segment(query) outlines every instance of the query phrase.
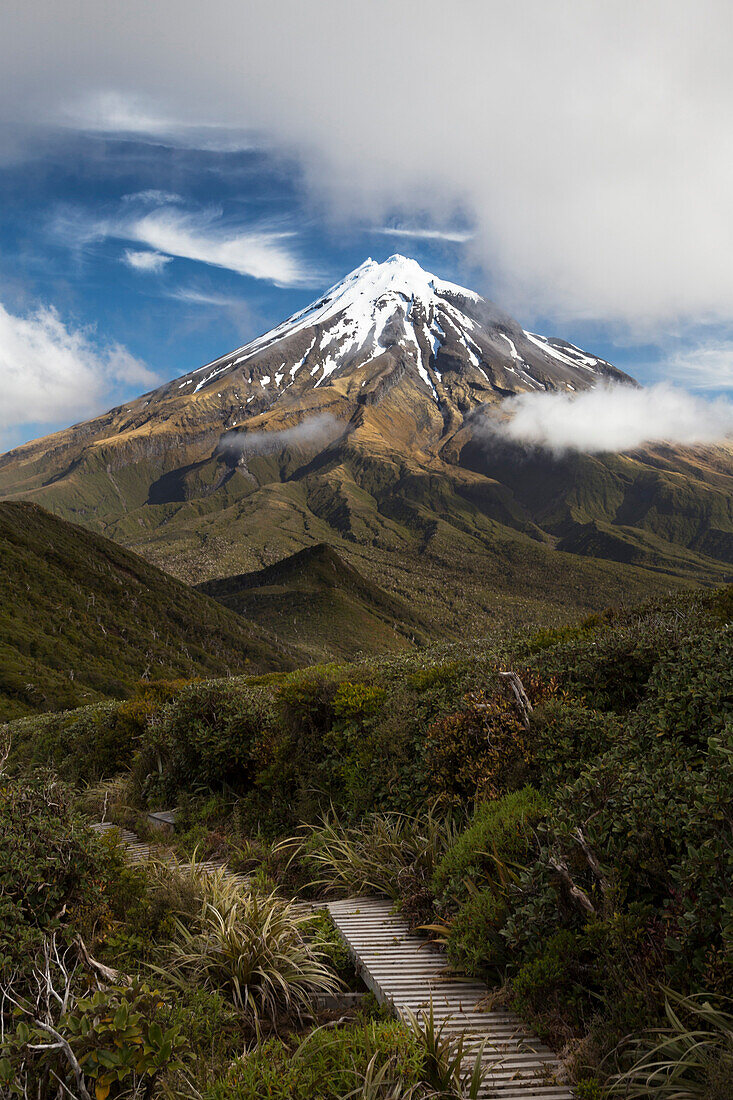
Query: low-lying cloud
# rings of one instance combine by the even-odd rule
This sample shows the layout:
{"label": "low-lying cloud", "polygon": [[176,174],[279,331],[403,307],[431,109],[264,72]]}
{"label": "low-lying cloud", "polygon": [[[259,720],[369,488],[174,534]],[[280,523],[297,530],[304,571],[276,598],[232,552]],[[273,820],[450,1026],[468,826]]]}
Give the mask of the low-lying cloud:
{"label": "low-lying cloud", "polygon": [[57,424],[96,412],[114,400],[116,386],[120,384],[145,386],[155,384],[156,378],[144,364],[119,343],[99,344],[92,330],[68,327],[54,308],[43,307],[23,317],[11,313],[0,305],[0,444],[11,430],[25,424]]}
{"label": "low-lying cloud", "polygon": [[344,431],[344,424],[328,413],[321,413],[307,418],[295,425],[282,429],[269,430],[235,431],[225,433],[220,440],[218,450],[223,453],[244,458],[262,454],[276,454],[291,446],[307,448],[326,445],[338,437]]}
{"label": "low-lying cloud", "polygon": [[574,451],[594,453],[627,451],[655,442],[691,445],[721,442],[733,436],[733,404],[724,398],[708,401],[667,384],[659,384],[644,389],[621,385],[605,385],[575,394],[564,392],[522,394],[506,402],[501,409],[509,414],[505,419],[483,419],[475,429],[476,439],[500,440],[544,448],[555,453]]}

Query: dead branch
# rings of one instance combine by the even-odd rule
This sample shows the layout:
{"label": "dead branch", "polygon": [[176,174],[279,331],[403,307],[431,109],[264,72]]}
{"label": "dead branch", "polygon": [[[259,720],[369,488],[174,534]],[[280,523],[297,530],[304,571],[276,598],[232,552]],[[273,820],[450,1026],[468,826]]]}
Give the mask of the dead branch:
{"label": "dead branch", "polygon": [[591,915],[597,915],[596,910],[587,893],[575,883],[564,860],[552,854],[549,858],[549,864],[558,874],[566,886],[571,897],[584,911]]}
{"label": "dead branch", "polygon": [[77,949],[83,965],[107,982],[113,984],[119,981],[120,975],[118,970],[108,967],[94,959],[90,955],[81,935],[77,934],[73,942]]}
{"label": "dead branch", "polygon": [[499,676],[510,686],[514,694],[517,705],[524,726],[527,731],[530,727],[530,716],[533,711],[532,705],[527,695],[520,677],[517,673],[510,671],[508,672],[499,672]]}
{"label": "dead branch", "polygon": [[612,907],[612,893],[611,886],[595,854],[591,848],[581,828],[577,827],[571,834],[581,848],[592,872],[598,881],[604,904],[604,912],[606,916]]}
{"label": "dead branch", "polygon": [[36,1019],[34,1022],[37,1027],[51,1035],[55,1042],[51,1044],[29,1044],[28,1049],[36,1051],[42,1051],[54,1049],[62,1050],[74,1074],[77,1088],[82,1100],[92,1100],[84,1082],[83,1072],[69,1043],[56,1029],[40,1020]]}

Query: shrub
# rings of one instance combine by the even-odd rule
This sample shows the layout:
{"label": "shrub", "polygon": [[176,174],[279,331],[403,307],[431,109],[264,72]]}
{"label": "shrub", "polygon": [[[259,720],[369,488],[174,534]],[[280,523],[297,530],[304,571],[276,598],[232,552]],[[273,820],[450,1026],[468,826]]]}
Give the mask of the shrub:
{"label": "shrub", "polygon": [[91,926],[108,912],[109,867],[104,848],[74,811],[69,789],[53,777],[39,775],[18,780],[2,775],[0,786],[0,972],[5,976],[19,967],[22,972],[31,965],[46,936],[74,918],[84,927]]}
{"label": "shrub", "polygon": [[[525,727],[513,695],[508,686],[504,685],[491,692],[480,690],[464,696],[464,708],[435,722],[427,732],[425,750],[432,790],[451,803],[464,803],[479,798],[495,797],[526,782],[532,755],[532,737]],[[524,687],[533,706],[560,693],[556,679],[544,683],[534,674],[524,672],[523,678]]]}
{"label": "shrub", "polygon": [[507,945],[500,933],[507,916],[507,899],[490,889],[485,889],[471,894],[450,923],[447,947],[448,958],[454,966],[471,974],[483,974],[500,969],[506,961]]}
{"label": "shrub", "polygon": [[263,1020],[275,1027],[283,1018],[300,1019],[309,1014],[314,995],[335,992],[339,986],[338,980],[325,961],[323,953],[308,942],[305,929],[311,915],[296,915],[292,905],[272,895],[260,897],[222,879],[204,903],[192,929],[180,919],[176,921],[176,939],[170,949],[170,973],[204,988],[223,992],[258,1031]]}
{"label": "shrub", "polygon": [[205,788],[214,792],[228,786],[236,791],[246,789],[255,778],[262,761],[263,749],[271,733],[274,721],[274,708],[265,688],[246,688],[223,680],[188,685],[166,706],[150,720],[143,745],[135,767],[144,774],[149,797],[171,801],[181,791]]}
{"label": "shrub", "polygon": [[501,890],[506,883],[509,872],[517,865],[525,864],[533,849],[533,834],[536,824],[547,812],[547,803],[533,788],[527,787],[498,799],[479,804],[468,828],[459,835],[435,868],[432,880],[433,890],[443,906],[450,909],[466,894],[465,880],[471,880],[479,889],[482,883]]}
{"label": "shrub", "polygon": [[[422,1056],[414,1036],[405,1026],[395,1021],[372,1021],[366,1023],[350,1024],[336,1031],[317,1029],[292,1049],[281,1039],[269,1039],[260,1043],[248,1054],[234,1062],[227,1074],[206,1092],[206,1100],[292,1100],[344,1100],[346,1096],[370,1095],[376,1100],[400,1094],[393,1091],[402,1086],[406,1091],[421,1080]],[[364,1086],[370,1083],[377,1086],[367,1093]]]}
{"label": "shrub", "polygon": [[623,738],[624,726],[615,714],[592,709],[578,702],[549,699],[536,710],[532,718],[528,772],[533,783],[540,789],[552,794],[561,783],[566,783],[577,777],[585,764],[595,759]]}
{"label": "shrub", "polygon": [[[186,1066],[182,1058],[188,1045],[180,1033],[180,1028],[167,1020],[164,1003],[159,994],[143,985],[111,986],[83,997],[72,997],[70,1005],[65,1004],[51,1025],[32,1011],[20,1007],[20,1023],[4,1045],[4,1055],[0,1060],[0,1081],[9,1097],[48,1096],[62,1094],[89,1097],[91,1088],[97,1100],[124,1096],[149,1095],[162,1072],[174,1072]],[[49,996],[46,1012],[57,1007],[55,998]]]}

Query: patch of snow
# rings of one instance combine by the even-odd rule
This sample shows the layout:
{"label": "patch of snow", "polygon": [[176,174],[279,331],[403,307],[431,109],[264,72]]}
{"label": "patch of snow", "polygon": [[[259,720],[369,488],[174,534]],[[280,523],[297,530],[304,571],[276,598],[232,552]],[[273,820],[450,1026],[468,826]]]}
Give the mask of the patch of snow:
{"label": "patch of snow", "polygon": [[[456,295],[472,301],[480,301],[480,296],[474,292],[438,278],[425,270],[415,261],[396,254],[381,264],[369,259],[334,286],[322,297],[275,328],[233,352],[198,369],[220,368],[225,369],[242,362],[281,340],[290,337],[305,328],[316,325],[327,328],[321,348],[337,341],[343,346],[349,340],[349,346],[375,350],[385,326],[400,305],[406,311],[406,322],[413,302],[421,302],[426,316],[435,316],[438,309],[456,319],[461,326],[475,328],[474,322],[454,304],[446,301],[445,295]],[[336,321],[335,325],[329,326],[328,321]]]}
{"label": "patch of snow", "polygon": [[289,372],[292,379],[297,372],[303,365],[308,357],[314,346],[317,338],[315,336],[310,345],[301,359],[291,367],[290,372]]}
{"label": "patch of snow", "polygon": [[577,368],[581,368],[593,371],[599,361],[581,353],[580,359],[562,352],[549,343],[546,338],[529,332],[524,332],[528,339],[544,352],[564,364]]}

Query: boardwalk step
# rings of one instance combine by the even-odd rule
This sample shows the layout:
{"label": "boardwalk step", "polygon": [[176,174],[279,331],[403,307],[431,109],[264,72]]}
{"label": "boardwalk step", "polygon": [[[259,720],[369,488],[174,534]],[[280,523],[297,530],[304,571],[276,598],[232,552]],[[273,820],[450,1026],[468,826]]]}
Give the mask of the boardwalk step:
{"label": "boardwalk step", "polygon": [[485,1076],[479,1095],[486,1100],[573,1100],[573,1090],[555,1079],[560,1067],[555,1055],[535,1036],[528,1032],[518,1017],[503,1009],[486,1010],[487,987],[474,980],[463,980],[447,971],[445,957],[423,938],[411,931],[402,917],[394,912],[391,902],[377,898],[358,898],[333,901],[328,904],[332,919],[343,937],[364,981],[380,1001],[390,1003],[398,1015],[407,1019],[409,1011],[418,1014],[432,1010],[437,1025],[444,1027],[444,1034],[464,1038],[464,1069],[470,1069],[481,1045],[485,1043],[482,1060]]}

